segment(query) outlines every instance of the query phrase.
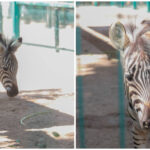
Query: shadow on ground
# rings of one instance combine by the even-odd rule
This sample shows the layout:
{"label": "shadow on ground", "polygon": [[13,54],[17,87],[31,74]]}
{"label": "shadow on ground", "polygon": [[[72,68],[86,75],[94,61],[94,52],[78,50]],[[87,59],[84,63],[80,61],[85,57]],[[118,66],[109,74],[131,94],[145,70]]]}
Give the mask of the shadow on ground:
{"label": "shadow on ground", "polygon": [[[82,77],[82,82],[83,94],[82,92],[83,100],[83,108],[81,108],[81,104],[77,102],[77,147],[80,147],[82,142],[84,143],[87,148],[120,148],[120,137],[119,133],[120,129],[119,122],[119,111],[118,81],[118,66],[117,51],[115,50],[109,45],[102,40],[98,39],[95,37],[84,31],[81,31],[81,37],[82,41],[81,44],[82,50],[81,54],[77,56],[77,64],[78,69],[77,78]],[[130,134],[128,131],[131,126],[127,113],[126,114],[126,147],[132,147],[131,143]],[[107,26],[105,27],[89,27],[94,30],[101,33],[108,37],[108,31],[109,27]],[[81,118],[84,119],[84,129],[79,122]],[[84,132],[85,139],[81,139],[82,136],[80,132],[82,129]],[[81,87],[77,86],[77,91],[78,93]],[[81,113],[81,109],[83,109],[83,118],[82,118]],[[78,97],[79,92],[76,96]]]}
{"label": "shadow on ground", "polygon": [[[73,148],[73,137],[74,135],[73,128],[74,121],[72,112],[63,111],[63,109],[59,109],[62,107],[67,108],[73,104],[73,93],[64,93],[59,89],[47,89],[45,90],[25,91],[21,91],[17,97],[11,98],[7,97],[6,93],[0,92],[1,97],[0,98],[0,148]],[[29,116],[23,121],[24,125],[20,123],[24,116]],[[30,116],[33,112],[34,115]]]}

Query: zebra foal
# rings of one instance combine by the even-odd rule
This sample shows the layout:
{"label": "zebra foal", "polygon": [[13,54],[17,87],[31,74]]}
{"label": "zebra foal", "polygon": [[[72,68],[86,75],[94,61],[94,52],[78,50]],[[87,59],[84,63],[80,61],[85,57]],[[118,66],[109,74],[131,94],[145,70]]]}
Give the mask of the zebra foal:
{"label": "zebra foal", "polygon": [[133,142],[135,148],[145,148],[147,143],[147,139],[150,132],[150,39],[147,35],[150,30],[150,21],[146,20],[144,20],[139,27],[133,24],[129,24],[125,26],[122,23],[118,22],[113,23],[110,28],[109,35],[110,39],[112,43],[115,48],[121,51],[122,55],[122,64],[124,72],[124,79],[125,91],[128,101],[128,112],[133,122],[132,132]]}
{"label": "zebra foal", "polygon": [[9,97],[13,97],[17,95],[18,93],[18,87],[16,78],[18,67],[18,63],[15,54],[16,50],[19,48],[22,43],[22,39],[21,37],[17,39],[6,39],[4,35],[2,34],[0,34],[0,81],[5,89],[6,89],[7,93],[7,94]]}

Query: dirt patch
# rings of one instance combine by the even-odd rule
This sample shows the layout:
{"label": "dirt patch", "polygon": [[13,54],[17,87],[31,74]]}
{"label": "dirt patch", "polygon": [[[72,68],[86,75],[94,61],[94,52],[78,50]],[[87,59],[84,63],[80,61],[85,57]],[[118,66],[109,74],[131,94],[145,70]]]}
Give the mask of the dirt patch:
{"label": "dirt patch", "polygon": [[[99,49],[93,42],[93,40],[90,40],[92,37],[85,38],[85,33],[82,34],[82,54],[77,56],[78,76],[82,76],[83,100],[83,118],[78,115],[80,115],[79,111],[80,105],[78,102],[77,107],[77,147],[81,147],[81,134],[80,132],[83,128],[84,132],[84,137],[85,137],[84,141],[85,147],[90,148],[120,148],[120,135],[119,114],[119,110],[118,79],[118,60],[114,57],[110,57],[104,53],[107,48],[106,43],[100,41],[101,45],[99,45]],[[130,134],[131,123],[126,112],[126,124],[125,139],[126,147],[132,147],[132,143],[131,139]],[[80,119],[84,120],[84,127],[81,127],[79,123]],[[96,30],[100,32],[100,29],[96,29]],[[110,56],[117,56],[116,54]],[[125,108],[126,110],[126,105]]]}
{"label": "dirt patch", "polygon": [[[74,131],[73,122],[73,115],[71,112],[69,113],[62,110],[59,105],[63,106],[62,104],[66,103],[64,107],[70,107],[73,102],[73,93],[65,93],[60,90],[62,89],[45,89],[47,90],[24,91],[20,92],[18,96],[14,98],[10,98],[4,93],[0,93],[1,97],[0,98],[0,137],[0,148],[73,148],[73,138],[74,134],[73,129]],[[24,125],[20,123],[22,118],[23,120]],[[25,118],[23,117],[28,116]]]}

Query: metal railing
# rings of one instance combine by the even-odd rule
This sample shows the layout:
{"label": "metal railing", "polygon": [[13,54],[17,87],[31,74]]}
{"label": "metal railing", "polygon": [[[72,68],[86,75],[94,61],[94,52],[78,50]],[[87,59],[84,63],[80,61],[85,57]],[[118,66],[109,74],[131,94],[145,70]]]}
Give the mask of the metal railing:
{"label": "metal railing", "polygon": [[[118,1],[114,2],[116,1],[110,1],[106,2],[105,0],[105,2],[101,1],[102,2],[98,1],[94,1],[96,2],[76,2],[77,7],[78,6],[83,5],[84,6],[85,5],[89,5],[100,6],[104,5],[104,4],[109,6],[110,4],[110,6],[117,5],[115,6],[125,7],[125,6],[127,2],[123,1],[117,2]],[[131,5],[129,6],[133,5],[133,8],[136,9],[137,9],[139,5],[142,5],[138,2],[134,1],[132,3],[131,1],[129,5]],[[141,2],[143,1],[140,2],[147,5],[147,11],[150,12],[150,2],[149,1],[145,2]]]}
{"label": "metal railing", "polygon": [[[21,13],[20,10],[20,6],[24,5],[29,6],[39,6],[46,7],[50,8],[54,10],[54,26],[55,32],[54,30],[55,34],[55,44],[54,46],[38,44],[30,43],[22,43],[24,44],[34,46],[41,46],[47,48],[55,48],[58,53],[61,50],[73,52],[75,51],[71,49],[63,48],[59,47],[59,21],[60,23],[59,16],[59,11],[61,8],[68,9],[72,9],[73,11],[74,7],[73,3],[44,3],[38,2],[40,3],[26,2],[12,2],[12,10],[13,26],[13,36],[17,38],[18,37],[20,36],[20,17]],[[49,19],[53,19],[51,17],[51,15]],[[73,19],[74,21],[74,18]]]}

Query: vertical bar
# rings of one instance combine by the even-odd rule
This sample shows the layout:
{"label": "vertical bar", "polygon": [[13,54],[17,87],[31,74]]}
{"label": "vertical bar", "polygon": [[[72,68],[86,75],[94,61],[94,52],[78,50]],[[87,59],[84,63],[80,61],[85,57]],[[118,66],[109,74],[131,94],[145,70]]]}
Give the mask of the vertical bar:
{"label": "vertical bar", "polygon": [[13,13],[12,16],[13,14],[13,35],[15,38],[19,37],[20,33],[20,15],[19,4],[18,6],[17,2],[13,2],[13,11],[12,9]]}
{"label": "vertical bar", "polygon": [[110,3],[111,6],[115,5],[115,3],[116,2],[112,1]]}
{"label": "vertical bar", "polygon": [[3,31],[3,21],[2,10],[2,6],[0,2],[0,33],[4,32]]}
{"label": "vertical bar", "polygon": [[46,26],[50,28],[52,27],[52,12],[51,7],[47,7],[47,14],[46,18],[47,22],[46,21]]}
{"label": "vertical bar", "polygon": [[76,6],[80,6],[80,2],[76,2]]}
{"label": "vertical bar", "polygon": [[62,9],[63,13],[62,24],[64,28],[66,25],[67,12],[67,10],[68,9],[64,8]]}
{"label": "vertical bar", "polygon": [[137,2],[133,2],[133,8],[136,9],[137,9]]}
{"label": "vertical bar", "polygon": [[118,52],[118,61],[119,59],[118,64],[118,73],[119,79],[118,77],[119,90],[118,88],[119,96],[119,118],[120,132],[119,130],[120,134],[120,146],[121,148],[125,148],[125,111],[124,106],[125,108],[124,99],[124,82],[123,73],[121,59],[120,52]]}
{"label": "vertical bar", "polygon": [[[85,139],[84,124],[84,114],[83,99],[83,83],[82,76],[77,76],[77,90],[76,88],[77,92],[77,102],[79,103],[77,103],[79,114],[78,118],[79,122],[78,121],[79,125],[79,140],[80,148],[84,148],[86,147],[85,144]],[[78,56],[81,52],[81,32],[79,27],[77,27],[76,30],[76,52]],[[80,70],[80,67],[79,68]]]}
{"label": "vertical bar", "polygon": [[94,2],[94,6],[98,6],[98,2]]}
{"label": "vertical bar", "polygon": [[59,46],[59,11],[57,7],[55,10],[55,17],[54,15],[55,19],[55,42],[56,52],[59,52],[59,48],[58,50]]}
{"label": "vertical bar", "polygon": [[77,26],[76,29],[76,53],[77,55],[81,54],[81,34],[80,27]]}
{"label": "vertical bar", "polygon": [[124,7],[125,3],[125,2],[122,1],[121,3],[121,7]]}
{"label": "vertical bar", "polygon": [[147,11],[150,12],[150,2],[147,2]]}

